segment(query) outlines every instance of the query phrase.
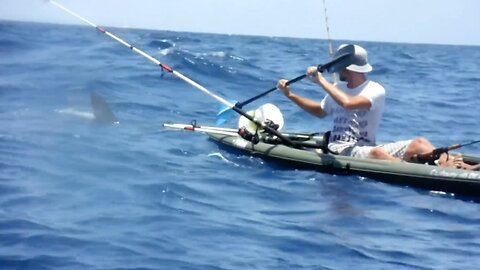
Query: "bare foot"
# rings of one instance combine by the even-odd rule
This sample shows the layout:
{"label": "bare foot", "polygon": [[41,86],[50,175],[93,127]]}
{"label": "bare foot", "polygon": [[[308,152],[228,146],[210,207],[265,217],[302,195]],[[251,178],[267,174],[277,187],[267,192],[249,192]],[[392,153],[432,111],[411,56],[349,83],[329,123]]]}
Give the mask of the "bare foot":
{"label": "bare foot", "polygon": [[475,165],[469,165],[473,167],[470,168],[470,170],[479,171],[480,169],[480,163]]}
{"label": "bare foot", "polygon": [[472,165],[468,164],[463,161],[463,156],[462,154],[454,155],[456,156],[446,154],[442,154],[438,161],[439,166],[444,167],[455,168],[459,169],[472,170],[479,170],[480,168],[480,164]]}

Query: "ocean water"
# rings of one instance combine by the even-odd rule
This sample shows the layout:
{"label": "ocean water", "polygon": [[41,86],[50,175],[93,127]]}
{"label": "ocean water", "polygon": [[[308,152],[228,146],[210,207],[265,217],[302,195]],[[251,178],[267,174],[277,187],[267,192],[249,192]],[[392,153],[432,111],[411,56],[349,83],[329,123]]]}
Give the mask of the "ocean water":
{"label": "ocean water", "polygon": [[[0,29],[0,269],[402,269],[480,269],[480,205],[477,199],[383,183],[355,176],[340,176],[284,167],[264,159],[227,151],[201,134],[168,130],[161,127],[164,122],[188,123],[195,119],[200,125],[214,125],[219,103],[104,35],[87,26],[66,26],[2,21]],[[387,105],[378,136],[382,142],[424,136],[440,146],[480,138],[480,47],[360,42],[368,51],[374,71],[369,77],[382,83],[387,88]],[[279,78],[292,78],[302,74],[307,66],[327,61],[327,42],[322,40],[203,34],[113,28],[109,30],[226,99],[244,100],[274,86]],[[332,119],[317,119],[300,110],[277,92],[249,105],[247,110],[268,102],[278,105],[285,116],[285,129],[293,131],[326,131]],[[90,104],[91,92],[103,96],[121,123],[113,125],[94,122]],[[298,93],[317,99],[323,98],[324,92],[306,81],[292,86]],[[480,153],[479,145],[465,148],[465,152]],[[224,126],[236,127],[235,117]]]}

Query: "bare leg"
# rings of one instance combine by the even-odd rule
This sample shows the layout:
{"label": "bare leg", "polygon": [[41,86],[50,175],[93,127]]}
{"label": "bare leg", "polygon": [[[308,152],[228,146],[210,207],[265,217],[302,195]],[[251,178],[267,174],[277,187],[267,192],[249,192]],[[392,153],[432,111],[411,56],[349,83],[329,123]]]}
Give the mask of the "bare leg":
{"label": "bare leg", "polygon": [[[404,155],[403,160],[407,161],[411,161],[412,157],[417,154],[421,154],[428,153],[434,150],[436,148],[427,139],[420,137],[412,140],[412,141],[408,146]],[[463,157],[461,154],[453,156],[446,153],[444,153],[439,156],[438,164],[443,167],[447,167],[460,168],[468,170],[480,170],[480,164],[472,165],[463,162]],[[401,161],[401,159],[395,157],[388,153],[384,148],[380,147],[374,147],[370,152],[368,156],[369,158],[376,159],[395,161]]]}
{"label": "bare leg", "polygon": [[[435,148],[431,142],[425,138],[421,137],[413,139],[409,146],[407,148],[406,152],[404,156],[404,160],[411,161],[414,155],[428,153],[434,150]],[[446,152],[440,155],[438,162],[439,165],[445,167],[457,167],[459,160],[450,159],[450,157]]]}
{"label": "bare leg", "polygon": [[[417,154],[426,153],[432,151],[434,147],[427,139],[423,138],[417,138],[412,140],[412,141],[408,146],[404,155],[403,160],[410,161],[412,157]],[[380,147],[376,147],[371,150],[369,154],[369,158],[386,160],[397,161],[401,161],[401,159],[395,157],[389,154],[384,148]]]}
{"label": "bare leg", "polygon": [[431,144],[431,142],[424,138],[420,137],[412,140],[412,141],[407,148],[405,154],[403,158],[406,161],[410,161],[414,155],[419,154],[427,153],[430,152],[436,148]]}
{"label": "bare leg", "polygon": [[393,156],[388,153],[384,148],[380,147],[374,147],[370,152],[368,157],[373,159],[377,159],[395,161],[401,161],[400,159]]}
{"label": "bare leg", "polygon": [[[419,137],[413,140],[407,148],[404,158],[405,161],[410,161],[412,157],[416,154],[421,154],[430,152],[435,149],[431,142],[424,138]],[[480,164],[475,165],[471,165],[463,162],[463,157],[461,154],[453,156],[446,153],[442,153],[438,161],[438,164],[443,167],[449,167],[460,168],[468,170],[475,170],[480,169]]]}
{"label": "bare leg", "polygon": [[[422,137],[417,138],[413,139],[406,149],[402,160],[408,161],[412,161],[411,160],[414,155],[428,153],[435,149],[431,142],[426,139]],[[369,155],[370,158],[388,160],[401,160],[393,156],[387,152],[383,147],[377,147],[372,149]],[[448,154],[442,154],[440,158],[440,162],[444,162],[448,160]]]}

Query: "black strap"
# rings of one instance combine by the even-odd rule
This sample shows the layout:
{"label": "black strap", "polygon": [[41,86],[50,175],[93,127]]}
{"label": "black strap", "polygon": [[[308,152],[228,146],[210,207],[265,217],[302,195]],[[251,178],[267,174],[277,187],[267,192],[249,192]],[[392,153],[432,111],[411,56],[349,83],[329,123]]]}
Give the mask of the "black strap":
{"label": "black strap", "polygon": [[321,144],[320,149],[325,153],[329,153],[335,155],[339,155],[339,153],[331,150],[330,151],[329,147],[328,147],[331,134],[331,131],[328,131],[323,134],[322,146]]}

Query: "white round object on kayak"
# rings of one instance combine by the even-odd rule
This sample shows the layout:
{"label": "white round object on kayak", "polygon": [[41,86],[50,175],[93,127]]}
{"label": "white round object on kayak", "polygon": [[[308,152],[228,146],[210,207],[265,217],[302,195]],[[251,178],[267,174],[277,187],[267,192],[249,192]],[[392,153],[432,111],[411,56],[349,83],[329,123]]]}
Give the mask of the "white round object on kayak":
{"label": "white round object on kayak", "polygon": [[[248,111],[247,114],[251,115],[256,121],[263,123],[267,121],[271,121],[275,124],[279,126],[278,130],[282,129],[284,125],[284,119],[282,114],[279,108],[271,103],[268,103],[261,106],[255,110]],[[245,117],[241,116],[238,122],[238,128],[245,127],[250,133],[255,133],[257,129],[257,125]]]}

